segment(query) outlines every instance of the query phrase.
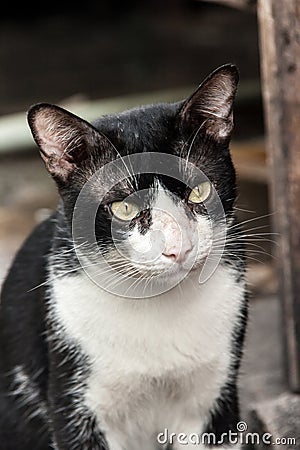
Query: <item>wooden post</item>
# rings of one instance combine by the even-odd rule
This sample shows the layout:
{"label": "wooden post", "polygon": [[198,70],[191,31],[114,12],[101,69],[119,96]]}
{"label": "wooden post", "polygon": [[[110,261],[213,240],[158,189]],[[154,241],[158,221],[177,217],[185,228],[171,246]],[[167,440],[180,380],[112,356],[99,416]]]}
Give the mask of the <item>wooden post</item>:
{"label": "wooden post", "polygon": [[300,392],[300,0],[258,0],[258,17],[260,38],[262,84],[266,119],[268,156],[271,170],[271,184],[270,188],[274,213],[274,230],[279,233],[279,248],[277,261],[280,284],[280,295],[282,306],[282,324],[284,339],[288,381],[290,389],[295,392]]}

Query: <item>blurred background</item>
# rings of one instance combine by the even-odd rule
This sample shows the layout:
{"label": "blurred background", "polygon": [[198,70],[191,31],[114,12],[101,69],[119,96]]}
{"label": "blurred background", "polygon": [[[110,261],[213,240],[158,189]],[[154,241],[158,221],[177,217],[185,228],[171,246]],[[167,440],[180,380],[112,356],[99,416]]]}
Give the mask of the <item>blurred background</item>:
{"label": "blurred background", "polygon": [[[255,402],[271,398],[284,391],[280,313],[277,280],[274,268],[274,248],[270,225],[273,213],[270,209],[268,189],[269,171],[266,159],[264,122],[262,103],[257,18],[253,0],[226,0],[227,7],[220,2],[194,0],[102,0],[98,2],[73,3],[52,1],[43,10],[40,5],[24,13],[18,10],[14,3],[1,10],[0,23],[0,284],[16,251],[35,225],[49,215],[58,202],[56,188],[45,169],[29,131],[26,120],[26,112],[32,104],[44,101],[59,104],[90,121],[101,115],[148,103],[179,100],[190,94],[211,71],[225,63],[235,63],[240,71],[240,82],[235,110],[235,129],[232,145],[232,153],[238,176],[239,195],[237,205],[237,212],[252,243],[248,253],[248,279],[251,305],[248,336],[242,372],[242,408],[246,415],[255,411]],[[236,6],[242,3],[248,8],[228,7],[229,3]]]}

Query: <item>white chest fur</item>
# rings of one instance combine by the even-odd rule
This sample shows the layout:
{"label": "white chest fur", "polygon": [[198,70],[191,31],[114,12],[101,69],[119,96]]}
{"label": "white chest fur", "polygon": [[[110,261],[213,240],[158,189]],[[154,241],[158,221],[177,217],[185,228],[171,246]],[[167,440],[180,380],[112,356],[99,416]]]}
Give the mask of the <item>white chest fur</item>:
{"label": "white chest fur", "polygon": [[218,396],[220,389],[228,377],[232,329],[237,320],[243,295],[243,286],[237,284],[230,269],[219,266],[213,276],[203,285],[199,285],[196,280],[188,280],[180,286],[156,298],[136,300],[115,297],[103,291],[83,274],[58,279],[53,282],[54,311],[69,337],[79,343],[84,353],[89,356],[91,363],[91,372],[88,380],[85,401],[87,405],[97,416],[100,428],[105,432],[111,450],[154,450],[158,448],[156,440],[157,434],[166,428],[171,432],[199,433],[205,424],[209,410]]}

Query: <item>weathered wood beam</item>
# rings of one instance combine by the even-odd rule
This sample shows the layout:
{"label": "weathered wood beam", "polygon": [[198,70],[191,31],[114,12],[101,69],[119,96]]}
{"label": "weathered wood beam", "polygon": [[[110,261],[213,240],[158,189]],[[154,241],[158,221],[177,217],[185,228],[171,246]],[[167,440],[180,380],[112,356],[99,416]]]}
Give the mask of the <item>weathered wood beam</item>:
{"label": "weathered wood beam", "polygon": [[275,231],[279,233],[279,245],[277,262],[280,285],[280,295],[282,306],[282,323],[285,347],[285,356],[287,367],[287,376],[290,389],[295,392],[300,392],[300,0],[258,0],[258,17],[260,34],[261,68],[267,132],[267,149],[271,172],[271,194],[274,213],[274,218],[273,222]]}

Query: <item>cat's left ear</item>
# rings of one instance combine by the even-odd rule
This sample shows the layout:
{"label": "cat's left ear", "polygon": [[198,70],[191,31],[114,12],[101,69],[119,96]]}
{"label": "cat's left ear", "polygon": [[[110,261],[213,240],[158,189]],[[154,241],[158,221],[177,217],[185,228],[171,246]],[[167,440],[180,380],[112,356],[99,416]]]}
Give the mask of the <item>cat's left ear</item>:
{"label": "cat's left ear", "polygon": [[227,64],[218,68],[207,77],[198,88],[183,104],[179,112],[180,126],[184,129],[188,130],[189,132],[196,131],[201,128],[219,141],[229,139],[233,129],[233,106],[239,78],[238,70],[236,66],[231,64]]}
{"label": "cat's left ear", "polygon": [[41,156],[45,163],[47,170],[58,183],[65,183],[76,168],[80,167],[83,162],[89,159],[95,150],[109,145],[105,138],[89,123],[79,117],[59,106],[45,103],[41,103],[31,107],[28,113],[28,122],[34,138],[39,147]]}

